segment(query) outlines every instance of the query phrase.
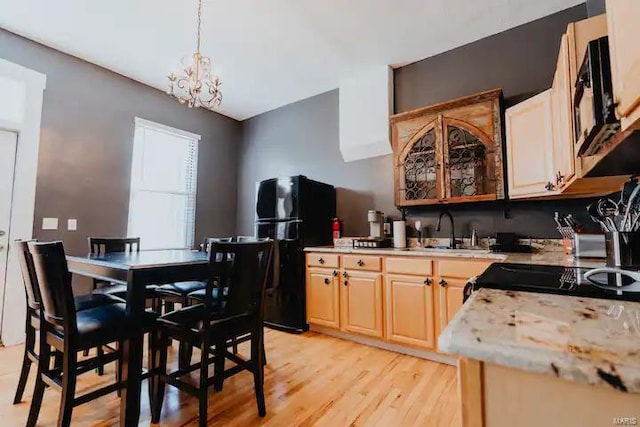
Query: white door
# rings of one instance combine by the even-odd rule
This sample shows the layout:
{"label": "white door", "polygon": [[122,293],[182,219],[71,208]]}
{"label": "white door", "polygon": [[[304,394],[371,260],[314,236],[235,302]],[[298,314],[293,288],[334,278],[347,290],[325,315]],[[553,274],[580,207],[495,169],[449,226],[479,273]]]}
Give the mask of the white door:
{"label": "white door", "polygon": [[[6,285],[9,237],[9,227],[11,219],[11,210],[13,195],[13,189],[15,166],[17,143],[17,133],[0,130],[0,307],[4,313],[4,308]],[[17,321],[16,325],[21,324]]]}

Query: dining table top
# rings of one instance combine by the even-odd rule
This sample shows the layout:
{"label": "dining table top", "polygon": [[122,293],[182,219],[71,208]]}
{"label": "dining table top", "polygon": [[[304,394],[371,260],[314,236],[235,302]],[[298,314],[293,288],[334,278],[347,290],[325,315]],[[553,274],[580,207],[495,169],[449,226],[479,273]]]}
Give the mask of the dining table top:
{"label": "dining table top", "polygon": [[178,249],[176,250],[144,250],[136,252],[118,252],[102,254],[89,254],[85,256],[66,256],[67,260],[77,263],[89,264],[124,270],[129,270],[171,266],[176,265],[203,264],[208,262],[208,253],[199,251]]}

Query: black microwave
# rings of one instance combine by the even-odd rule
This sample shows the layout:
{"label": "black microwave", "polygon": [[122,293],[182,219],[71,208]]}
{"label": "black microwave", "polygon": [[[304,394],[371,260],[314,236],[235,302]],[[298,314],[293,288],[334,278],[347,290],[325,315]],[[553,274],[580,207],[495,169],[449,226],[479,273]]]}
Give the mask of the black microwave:
{"label": "black microwave", "polygon": [[608,37],[605,36],[589,42],[584,59],[579,70],[575,85],[574,112],[576,151],[579,156],[590,156],[595,154],[620,130],[620,121],[616,118],[611,75]]}

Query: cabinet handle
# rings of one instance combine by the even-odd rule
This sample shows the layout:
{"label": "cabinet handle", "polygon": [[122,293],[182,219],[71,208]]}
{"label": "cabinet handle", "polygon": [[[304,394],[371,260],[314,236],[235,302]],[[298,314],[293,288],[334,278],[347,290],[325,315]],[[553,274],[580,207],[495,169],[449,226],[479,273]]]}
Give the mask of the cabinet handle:
{"label": "cabinet handle", "polygon": [[324,264],[325,262],[326,261],[322,258],[319,258],[318,260],[319,264]]}
{"label": "cabinet handle", "polygon": [[439,284],[441,287],[445,287],[447,286],[447,282],[443,279],[442,278],[439,282]]}
{"label": "cabinet handle", "polygon": [[555,185],[553,185],[549,180],[545,186],[545,189],[548,191],[553,191],[555,189]]}
{"label": "cabinet handle", "polygon": [[561,184],[564,180],[565,177],[562,175],[560,171],[558,171],[556,175],[556,184]]}
{"label": "cabinet handle", "polygon": [[344,286],[347,286],[348,284],[348,280],[344,280]]}
{"label": "cabinet handle", "polygon": [[327,286],[328,285],[331,283],[331,280],[328,278],[324,278],[324,282]]}
{"label": "cabinet handle", "polygon": [[346,279],[348,276],[347,272],[345,270],[342,274],[342,276]]}
{"label": "cabinet handle", "polygon": [[357,261],[357,265],[360,267],[363,267],[364,266],[364,262],[360,259]]}
{"label": "cabinet handle", "polygon": [[334,270],[332,274],[334,277],[337,277],[339,274],[337,270]]}
{"label": "cabinet handle", "polygon": [[424,281],[424,284],[428,286],[430,286],[432,284],[432,280],[430,278],[426,278]]}

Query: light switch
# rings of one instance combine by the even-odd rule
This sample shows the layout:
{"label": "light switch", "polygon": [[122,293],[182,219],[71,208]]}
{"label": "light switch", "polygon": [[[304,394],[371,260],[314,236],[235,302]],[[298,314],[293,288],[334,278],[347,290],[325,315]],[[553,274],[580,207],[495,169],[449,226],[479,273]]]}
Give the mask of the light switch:
{"label": "light switch", "polygon": [[77,229],[77,219],[68,219],[67,222],[67,227],[68,231],[76,231]]}
{"label": "light switch", "polygon": [[58,228],[58,218],[50,218],[44,217],[42,221],[42,229],[45,230],[57,230]]}

